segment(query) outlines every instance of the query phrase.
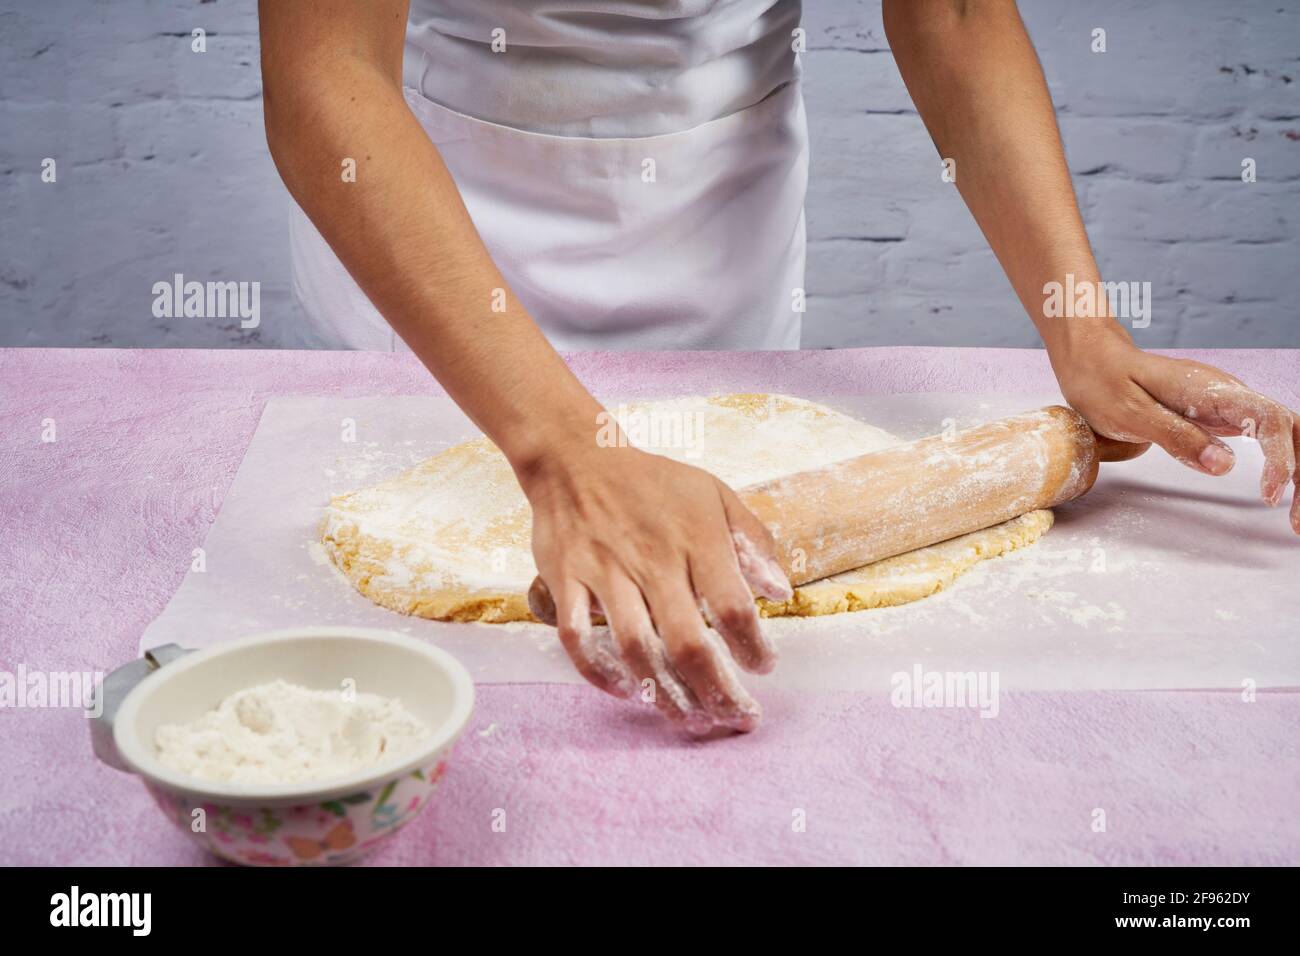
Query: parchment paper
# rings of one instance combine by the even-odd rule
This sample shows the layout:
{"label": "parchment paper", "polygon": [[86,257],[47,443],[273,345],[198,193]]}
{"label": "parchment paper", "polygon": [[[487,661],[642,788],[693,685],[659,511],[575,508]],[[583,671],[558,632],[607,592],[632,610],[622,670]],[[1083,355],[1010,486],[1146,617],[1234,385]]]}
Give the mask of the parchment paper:
{"label": "parchment paper", "polygon": [[[825,618],[765,621],[778,644],[782,661],[773,676],[746,679],[753,684],[889,692],[894,673],[922,671],[996,672],[1001,690],[1122,689],[1300,686],[1300,540],[1290,532],[1283,510],[1264,507],[1257,494],[1261,453],[1254,442],[1230,440],[1240,460],[1231,475],[1220,479],[1199,476],[1155,449],[1136,461],[1104,466],[1097,485],[1085,498],[1057,509],[1057,525],[1033,547],[983,563],[943,593],[910,605]],[[550,629],[537,625],[445,624],[406,617],[374,606],[334,570],[315,541],[319,510],[329,497],[382,479],[478,432],[449,399],[384,396],[370,399],[280,398],[269,400],[245,459],[203,545],[202,570],[191,570],[170,604],[142,635],[141,650],[171,642],[197,648],[263,630],[300,625],[339,624],[387,628],[428,639],[460,658],[479,682],[580,682]],[[942,393],[817,399],[909,439],[937,433],[949,417],[960,427],[1061,401],[1059,395],[979,395]]]}

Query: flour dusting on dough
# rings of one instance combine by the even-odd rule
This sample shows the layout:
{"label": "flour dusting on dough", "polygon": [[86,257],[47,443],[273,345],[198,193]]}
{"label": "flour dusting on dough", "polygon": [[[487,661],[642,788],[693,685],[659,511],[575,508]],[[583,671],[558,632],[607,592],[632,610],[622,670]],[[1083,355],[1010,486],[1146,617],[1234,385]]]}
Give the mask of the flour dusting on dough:
{"label": "flour dusting on dough", "polygon": [[[321,544],[337,568],[368,598],[394,611],[433,619],[495,623],[532,620],[525,593],[536,573],[530,549],[531,513],[507,461],[486,438],[451,447],[393,478],[331,499],[320,524]],[[690,429],[642,427],[641,434],[668,436],[667,446],[639,443],[646,450],[707,469],[735,489],[888,448],[902,441],[887,432],[817,403],[780,395],[746,394],[632,403],[620,407],[620,420],[629,414],[644,424],[690,422]],[[981,562],[1035,542],[1052,524],[1051,512],[1035,511],[1001,524],[795,589],[790,601],[759,601],[764,616],[811,616],[892,606],[932,595]],[[593,421],[593,441],[600,427]]]}

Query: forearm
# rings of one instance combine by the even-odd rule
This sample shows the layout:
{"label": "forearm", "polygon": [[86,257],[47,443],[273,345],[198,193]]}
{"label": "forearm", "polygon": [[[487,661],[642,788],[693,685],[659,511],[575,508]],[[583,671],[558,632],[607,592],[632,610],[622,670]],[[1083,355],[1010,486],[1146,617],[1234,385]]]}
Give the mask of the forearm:
{"label": "forearm", "polygon": [[[575,378],[509,289],[481,240],[442,159],[407,106],[397,81],[366,61],[344,59],[310,75],[267,87],[267,141],[284,182],[370,300],[466,413],[499,445],[517,469],[526,469],[546,450],[594,433],[599,405]],[[341,174],[344,157],[355,160],[355,181],[345,181]]]}
{"label": "forearm", "polygon": [[1096,318],[1049,318],[1044,315],[1044,284],[1073,275],[1076,283],[1098,281],[1100,277],[1076,201],[1048,89],[1037,58],[1014,3],[1009,0],[976,0],[963,6],[939,0],[885,0],[885,25],[897,63],[913,100],[942,157],[955,160],[956,185],[1055,360],[1099,336],[1127,339],[1127,333],[1110,316],[1103,298]]}

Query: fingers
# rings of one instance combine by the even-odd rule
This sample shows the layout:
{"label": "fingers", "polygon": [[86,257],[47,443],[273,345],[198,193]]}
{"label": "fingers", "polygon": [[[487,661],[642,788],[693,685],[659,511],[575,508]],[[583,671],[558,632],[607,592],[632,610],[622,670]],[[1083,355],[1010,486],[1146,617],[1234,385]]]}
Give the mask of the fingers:
{"label": "fingers", "polygon": [[769,531],[744,505],[732,490],[719,481],[717,485],[732,538],[739,569],[742,577],[756,595],[778,602],[788,601],[794,596],[789,579],[776,557],[775,543]]}
{"label": "fingers", "polygon": [[1285,407],[1249,389],[1234,380],[1210,383],[1204,390],[1209,402],[1207,413],[1215,427],[1230,434],[1247,434],[1257,439],[1265,458],[1265,464],[1261,477],[1260,494],[1269,505],[1277,505],[1295,474],[1297,457],[1294,433],[1296,416]]}
{"label": "fingers", "polygon": [[[775,651],[762,634],[752,597],[741,578],[734,553],[722,543],[706,571],[703,562],[695,562],[700,583],[698,592],[685,570],[675,579],[661,567],[654,572],[655,585],[639,586],[625,574],[611,575],[591,589],[574,579],[567,579],[558,589],[549,589],[538,579],[530,590],[530,604],[538,617],[555,621],[562,645],[582,676],[597,688],[621,699],[635,697],[639,684],[643,698],[692,733],[704,734],[719,726],[745,732],[754,729],[761,719],[761,708],[740,683],[731,657],[732,652],[750,669],[765,673],[775,665]],[[609,628],[593,627],[591,620],[593,606],[602,606]],[[709,631],[699,601],[719,632]],[[720,542],[728,541],[719,529]]]}
{"label": "fingers", "polygon": [[627,576],[613,575],[594,589],[600,597],[619,654],[640,683],[642,697],[650,700],[669,719],[682,724],[692,733],[703,734],[713,729],[713,722],[694,694],[672,669],[663,646],[657,637],[640,590]]}
{"label": "fingers", "polygon": [[1257,434],[1265,459],[1265,465],[1261,477],[1261,495],[1270,506],[1276,506],[1281,500],[1287,486],[1296,473],[1296,448],[1293,435],[1295,426],[1292,416],[1283,408],[1277,406],[1271,409],[1266,409]]}
{"label": "fingers", "polygon": [[[569,502],[559,514],[544,510],[554,504],[541,494],[542,514],[534,513],[534,554],[541,575],[529,589],[529,607],[538,619],[556,624],[563,647],[587,682],[618,697],[638,696],[693,733],[704,734],[722,726],[744,732],[755,728],[762,716],[759,706],[740,681],[737,664],[762,673],[774,667],[776,653],[763,634],[742,565],[748,566],[757,591],[785,600],[793,593],[772,552],[771,536],[728,489],[708,473],[646,456],[644,461],[593,493],[591,503]],[[609,628],[593,626],[592,617],[599,612]],[[574,539],[564,549],[561,563],[558,542]]]}
{"label": "fingers", "polygon": [[[1268,504],[1275,505],[1281,501],[1287,484],[1295,479],[1297,462],[1296,415],[1284,406],[1251,390],[1231,375],[1200,363],[1164,361],[1151,366],[1159,373],[1138,380],[1138,384],[1157,400],[1167,419],[1177,419],[1189,425],[1194,421],[1203,436],[1247,435],[1258,440],[1265,458],[1260,487],[1261,495]],[[1214,475],[1225,474],[1231,467],[1230,451],[1219,441],[1216,446],[1204,445],[1196,458],[1202,470]],[[1196,442],[1187,437],[1180,460]],[[1177,416],[1170,408],[1185,409],[1185,417]]]}
{"label": "fingers", "polygon": [[675,673],[680,675],[705,711],[718,724],[739,731],[753,731],[761,717],[761,708],[741,684],[723,641],[707,628],[694,602],[688,580],[662,577],[649,587],[646,594],[656,628]]}
{"label": "fingers", "polygon": [[632,698],[636,690],[636,680],[631,670],[619,657],[612,638],[605,628],[593,629],[590,619],[590,596],[586,587],[579,582],[570,580],[561,589],[558,602],[553,606],[559,638],[566,652],[584,678],[600,690],[622,699]]}
{"label": "fingers", "polygon": [[1132,426],[1138,438],[1157,444],[1177,460],[1194,469],[1215,476],[1226,474],[1235,465],[1235,456],[1227,445],[1184,417],[1151,400],[1151,412],[1138,417]]}
{"label": "fingers", "polygon": [[688,568],[692,588],[703,620],[722,637],[737,662],[748,671],[761,674],[770,672],[776,664],[776,649],[763,631],[758,613],[749,589],[740,572],[735,552],[731,547],[708,546],[702,549],[702,553],[692,556]]}

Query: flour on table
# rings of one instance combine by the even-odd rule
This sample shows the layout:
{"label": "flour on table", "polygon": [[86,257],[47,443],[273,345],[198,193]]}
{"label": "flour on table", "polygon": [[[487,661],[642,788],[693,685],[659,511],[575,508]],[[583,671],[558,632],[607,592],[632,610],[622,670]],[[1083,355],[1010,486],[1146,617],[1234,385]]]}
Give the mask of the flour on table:
{"label": "flour on table", "polygon": [[[331,500],[320,524],[321,544],[337,568],[369,599],[394,611],[433,619],[495,623],[532,620],[525,594],[536,573],[531,554],[531,512],[506,460],[489,440],[482,438],[451,447],[393,478]],[[673,399],[610,407],[633,445],[708,470],[734,489],[888,448],[903,441],[885,431],[817,403],[780,395],[748,394]],[[764,616],[812,616],[901,605],[936,593],[977,564],[1037,541],[1053,523],[1050,511],[1034,511],[998,525],[797,588],[787,603],[758,602]],[[593,421],[593,441],[601,428]]]}
{"label": "flour on table", "polygon": [[166,767],[200,779],[236,783],[285,783],[315,781],[353,773],[410,751],[429,731],[396,700],[362,692],[346,698],[340,690],[312,690],[279,680],[231,694],[214,708],[190,723],[161,725],[156,732],[157,756]]}

